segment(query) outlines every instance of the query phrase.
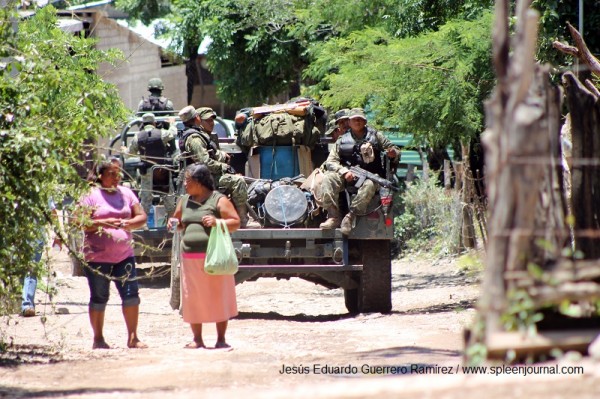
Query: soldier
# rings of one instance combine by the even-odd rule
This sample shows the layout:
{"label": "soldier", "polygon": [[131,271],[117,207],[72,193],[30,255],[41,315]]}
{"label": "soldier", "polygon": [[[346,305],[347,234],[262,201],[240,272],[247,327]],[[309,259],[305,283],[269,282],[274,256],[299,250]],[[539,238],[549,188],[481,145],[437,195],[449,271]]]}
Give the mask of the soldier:
{"label": "soldier", "polygon": [[[148,82],[148,90],[150,94],[149,98],[143,97],[138,106],[138,112],[157,112],[161,115],[172,115],[174,110],[172,102],[161,94],[164,89],[163,81],[159,78],[151,78]],[[172,112],[165,112],[170,111]]]}
{"label": "soldier", "polygon": [[335,143],[340,136],[347,131],[349,127],[348,122],[348,115],[349,109],[343,109],[338,111],[334,114],[334,118],[328,124],[328,129],[325,133],[326,136],[331,136],[331,142]]}
{"label": "soldier", "polygon": [[254,227],[260,227],[255,221],[250,224],[246,204],[248,196],[246,183],[242,175],[236,175],[232,167],[228,164],[230,157],[226,152],[220,150],[218,143],[211,134],[216,114],[211,108],[204,107],[196,109],[192,106],[186,106],[179,112],[179,116],[185,127],[179,141],[179,147],[182,151],[181,158],[185,166],[195,162],[205,164],[209,169],[217,186],[230,196],[235,208],[240,216],[241,228]]}
{"label": "soldier", "polygon": [[160,164],[172,164],[172,158],[176,155],[174,143],[177,133],[175,118],[169,118],[170,129],[160,129],[156,127],[156,119],[153,113],[145,113],[142,117],[143,128],[135,135],[128,148],[121,149],[129,155],[141,154],[142,166],[138,169],[141,181],[140,200],[144,210],[148,215],[152,203],[153,181],[153,174],[148,172],[153,165]]}
{"label": "soldier", "polygon": [[365,214],[369,203],[379,188],[377,184],[370,180],[366,179],[349,206],[349,212],[340,223],[340,218],[338,200],[339,195],[347,186],[351,186],[355,180],[353,173],[349,171],[349,167],[357,165],[366,170],[384,177],[385,169],[382,157],[384,151],[389,158],[396,159],[400,153],[400,149],[392,144],[390,140],[383,135],[367,125],[367,120],[363,108],[352,108],[348,114],[350,129],[339,138],[325,163],[327,170],[321,183],[323,208],[328,212],[328,219],[320,225],[320,229],[333,229],[341,226],[341,232],[345,235],[349,235],[357,215]]}

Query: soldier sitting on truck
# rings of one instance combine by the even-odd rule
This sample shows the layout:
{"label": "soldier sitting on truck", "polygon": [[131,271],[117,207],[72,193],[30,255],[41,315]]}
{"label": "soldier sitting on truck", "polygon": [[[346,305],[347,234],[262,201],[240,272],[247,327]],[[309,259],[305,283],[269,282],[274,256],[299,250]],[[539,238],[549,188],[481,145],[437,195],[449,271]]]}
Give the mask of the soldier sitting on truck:
{"label": "soldier sitting on truck", "polygon": [[365,170],[385,178],[385,167],[381,156],[384,151],[389,158],[396,159],[400,154],[400,149],[393,145],[391,141],[382,134],[367,125],[367,120],[363,108],[353,108],[348,113],[350,129],[338,139],[325,162],[327,170],[323,178],[321,189],[323,208],[327,211],[328,219],[320,225],[320,229],[334,229],[341,226],[341,232],[345,235],[349,234],[355,221],[356,215],[365,214],[369,203],[379,189],[379,185],[370,180],[364,181],[353,200],[348,204],[349,212],[341,222],[338,201],[339,194],[349,186],[353,185],[357,177],[348,169],[352,166],[359,166]]}
{"label": "soldier sitting on truck", "polygon": [[334,143],[337,139],[347,131],[349,127],[349,120],[348,116],[350,109],[341,109],[334,114],[334,118],[332,121],[334,126],[328,126],[329,128],[325,134],[326,136],[330,135]]}
{"label": "soldier sitting on truck", "polygon": [[249,219],[247,207],[247,185],[243,176],[237,175],[229,163],[230,155],[220,150],[218,143],[211,137],[210,126],[214,126],[214,120],[216,113],[210,108],[205,107],[196,109],[192,106],[186,106],[179,112],[179,116],[184,125],[184,129],[179,140],[179,147],[182,152],[181,158],[184,168],[195,162],[206,164],[219,188],[229,195],[240,218],[241,228],[259,228],[259,224],[255,222],[249,223]]}
{"label": "soldier sitting on truck", "polygon": [[150,113],[145,113],[142,117],[142,129],[136,133],[128,148],[123,146],[122,151],[132,155],[139,154],[141,157],[141,164],[138,170],[140,174],[140,201],[144,210],[148,215],[152,203],[152,199],[154,180],[160,180],[159,176],[154,176],[161,173],[150,173],[151,167],[157,165],[172,164],[172,158],[176,155],[174,142],[177,132],[175,122],[175,118],[168,118],[171,125],[169,129],[160,129],[156,127],[156,120],[154,114]]}

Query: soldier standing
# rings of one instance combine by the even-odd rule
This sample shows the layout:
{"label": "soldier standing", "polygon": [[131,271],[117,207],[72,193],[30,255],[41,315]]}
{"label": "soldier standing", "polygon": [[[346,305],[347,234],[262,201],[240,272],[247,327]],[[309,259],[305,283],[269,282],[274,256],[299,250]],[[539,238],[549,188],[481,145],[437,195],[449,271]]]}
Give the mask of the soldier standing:
{"label": "soldier standing", "polygon": [[205,164],[210,171],[217,186],[230,196],[235,208],[239,215],[242,228],[251,227],[260,227],[257,223],[248,224],[249,220],[246,202],[248,197],[246,183],[242,175],[237,175],[229,163],[230,155],[220,150],[218,143],[211,134],[216,114],[211,108],[204,107],[196,109],[192,106],[186,106],[179,112],[179,116],[185,127],[179,141],[179,147],[182,151],[181,158],[185,166],[195,162]]}
{"label": "soldier standing", "polygon": [[348,235],[352,229],[356,216],[366,213],[367,206],[379,188],[377,184],[370,180],[365,180],[352,201],[349,205],[349,212],[341,222],[338,201],[339,193],[355,182],[355,176],[348,169],[352,166],[358,166],[370,172],[385,177],[385,168],[382,156],[383,151],[389,158],[396,159],[400,153],[400,149],[392,144],[385,136],[367,125],[367,120],[363,108],[352,108],[347,115],[350,129],[339,138],[325,163],[327,170],[321,183],[323,208],[328,212],[328,219],[320,225],[320,229],[333,229],[341,226],[341,234]]}
{"label": "soldier standing", "polygon": [[148,82],[148,90],[150,93],[150,97],[143,97],[138,106],[138,112],[152,112],[161,115],[173,115],[174,108],[172,101],[161,95],[164,88],[163,81],[159,78],[151,78]]}
{"label": "soldier standing", "polygon": [[130,155],[140,154],[142,165],[138,170],[140,174],[140,200],[144,211],[148,214],[152,204],[153,182],[154,175],[150,171],[152,166],[159,164],[172,164],[172,158],[177,155],[168,150],[176,148],[172,143],[176,137],[177,133],[175,122],[175,118],[168,118],[170,125],[169,129],[160,129],[156,127],[156,120],[154,114],[150,113],[145,113],[142,117],[143,128],[135,135],[128,148],[121,148]]}

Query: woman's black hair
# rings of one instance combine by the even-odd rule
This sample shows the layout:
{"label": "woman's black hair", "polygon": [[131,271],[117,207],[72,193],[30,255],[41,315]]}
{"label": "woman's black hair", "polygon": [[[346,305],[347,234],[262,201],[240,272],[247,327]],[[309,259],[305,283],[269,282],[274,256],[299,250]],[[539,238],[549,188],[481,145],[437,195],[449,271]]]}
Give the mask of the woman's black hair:
{"label": "woman's black hair", "polygon": [[214,190],[215,186],[214,181],[210,172],[207,166],[203,164],[196,163],[191,165],[187,167],[186,172],[190,177],[190,178],[199,183],[205,187],[210,190]]}
{"label": "woman's black hair", "polygon": [[[105,170],[111,167],[114,163],[118,163],[120,167],[121,165],[121,160],[117,157],[111,157],[105,160],[99,161],[95,169],[95,174],[96,175],[91,178],[94,182],[98,182],[100,181],[100,177]],[[90,178],[87,179],[90,180]]]}

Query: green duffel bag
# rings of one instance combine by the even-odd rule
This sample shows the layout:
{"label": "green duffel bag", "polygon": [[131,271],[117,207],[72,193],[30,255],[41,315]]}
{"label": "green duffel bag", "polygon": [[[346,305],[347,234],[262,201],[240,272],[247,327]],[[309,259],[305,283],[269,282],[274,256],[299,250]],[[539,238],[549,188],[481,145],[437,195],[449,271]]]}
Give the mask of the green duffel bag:
{"label": "green duffel bag", "polygon": [[259,145],[302,145],[305,137],[304,128],[304,117],[291,115],[285,112],[272,113],[254,121],[254,129],[255,143]]}

